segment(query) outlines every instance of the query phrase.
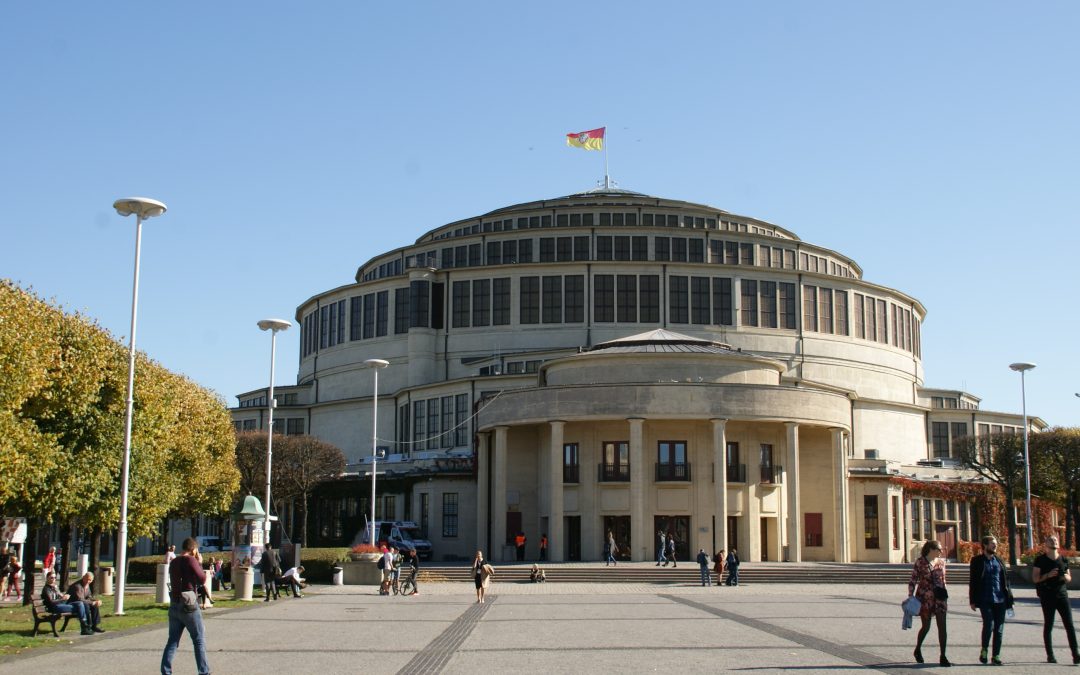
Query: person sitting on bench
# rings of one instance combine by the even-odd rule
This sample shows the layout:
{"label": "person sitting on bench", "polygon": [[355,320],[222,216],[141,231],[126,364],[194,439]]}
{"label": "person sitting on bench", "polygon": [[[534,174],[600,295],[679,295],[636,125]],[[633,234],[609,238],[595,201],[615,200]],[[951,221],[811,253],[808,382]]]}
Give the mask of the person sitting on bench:
{"label": "person sitting on bench", "polygon": [[101,601],[94,597],[91,584],[94,578],[93,572],[86,572],[83,576],[69,587],[68,592],[70,603],[74,606],[79,617],[82,628],[82,634],[102,633],[106,632],[100,626],[100,609]]}
{"label": "person sitting on bench", "polygon": [[50,613],[57,614],[69,613],[73,615],[77,615],[78,611],[73,605],[68,602],[70,595],[60,592],[56,585],[56,576],[54,572],[49,571],[46,577],[46,584],[43,588],[41,594],[41,598],[46,608]]}
{"label": "person sitting on bench", "polygon": [[303,565],[296,567],[292,567],[285,572],[279,581],[279,584],[287,584],[291,589],[294,597],[304,597],[300,590],[306,586],[306,580],[300,576],[305,570]]}

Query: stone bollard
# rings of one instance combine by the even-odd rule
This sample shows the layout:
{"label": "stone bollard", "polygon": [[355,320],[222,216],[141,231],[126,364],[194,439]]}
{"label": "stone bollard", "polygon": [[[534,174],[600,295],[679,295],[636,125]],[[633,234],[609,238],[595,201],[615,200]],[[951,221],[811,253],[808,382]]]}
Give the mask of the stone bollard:
{"label": "stone bollard", "polygon": [[156,575],[156,581],[155,602],[159,604],[167,604],[170,602],[169,589],[169,565],[161,563],[156,566],[157,570]]}
{"label": "stone bollard", "polygon": [[333,576],[332,577],[332,584],[336,586],[340,586],[344,584],[344,571],[342,567],[338,566],[334,566],[332,569]]}

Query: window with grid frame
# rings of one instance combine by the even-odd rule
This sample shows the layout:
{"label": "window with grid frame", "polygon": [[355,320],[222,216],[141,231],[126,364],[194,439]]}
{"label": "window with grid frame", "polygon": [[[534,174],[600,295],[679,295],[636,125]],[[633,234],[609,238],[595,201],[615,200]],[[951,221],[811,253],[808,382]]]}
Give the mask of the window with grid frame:
{"label": "window with grid frame", "polygon": [[878,505],[878,495],[864,495],[864,534],[865,548],[870,549],[880,549]]}
{"label": "window with grid frame", "polygon": [[564,323],[580,323],[584,322],[584,275],[569,275],[564,278]]}
{"label": "window with grid frame", "polygon": [[948,428],[949,426],[947,422],[932,422],[932,445],[935,458],[945,458],[949,457],[949,439]]}
{"label": "window with grid frame", "polygon": [[458,493],[444,493],[442,496],[442,537],[454,538],[458,536]]}
{"label": "window with grid frame", "polygon": [[921,534],[921,500],[917,499],[910,499],[911,519],[911,540],[920,540],[923,538]]}
{"label": "window with grid frame", "polygon": [[469,431],[468,419],[469,415],[469,394],[458,394],[455,398],[455,416],[454,447],[468,447]]}
{"label": "window with grid frame", "polygon": [[576,443],[564,443],[563,470],[563,483],[578,483],[580,478],[579,469],[579,445]]}
{"label": "window with grid frame", "polygon": [[689,323],[689,292],[688,277],[684,276],[673,276],[669,278],[669,322],[683,324]]}

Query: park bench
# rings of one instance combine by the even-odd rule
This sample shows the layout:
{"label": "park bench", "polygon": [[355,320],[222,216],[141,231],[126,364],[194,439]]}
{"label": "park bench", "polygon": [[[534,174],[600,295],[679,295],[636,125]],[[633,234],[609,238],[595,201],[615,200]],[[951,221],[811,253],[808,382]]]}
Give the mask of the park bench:
{"label": "park bench", "polygon": [[50,612],[45,606],[43,601],[38,595],[32,598],[32,611],[35,624],[33,635],[35,638],[38,633],[39,627],[42,623],[49,623],[54,636],[59,637],[56,628],[56,623],[60,618],[64,618],[64,622],[61,628],[61,632],[65,631],[69,621],[74,615],[70,612],[56,613]]}

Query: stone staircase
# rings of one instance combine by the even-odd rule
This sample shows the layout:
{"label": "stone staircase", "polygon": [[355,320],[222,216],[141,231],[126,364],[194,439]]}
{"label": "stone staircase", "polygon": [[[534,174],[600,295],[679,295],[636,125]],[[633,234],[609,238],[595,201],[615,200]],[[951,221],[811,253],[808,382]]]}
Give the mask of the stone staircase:
{"label": "stone staircase", "polygon": [[[911,566],[906,564],[762,563],[742,563],[740,570],[740,583],[745,585],[772,583],[805,584],[872,584],[905,586],[910,578]],[[680,563],[678,567],[658,567],[653,563],[623,563],[607,568],[600,562],[590,563],[552,563],[539,565],[544,569],[548,583],[626,583],[649,584],[700,584],[700,573],[697,563]],[[472,582],[471,565],[443,563],[421,566],[420,583],[459,582]],[[531,563],[492,563],[496,570],[496,580],[503,583],[528,582]],[[967,564],[951,563],[947,572],[948,585],[954,587],[966,587],[968,580]]]}

